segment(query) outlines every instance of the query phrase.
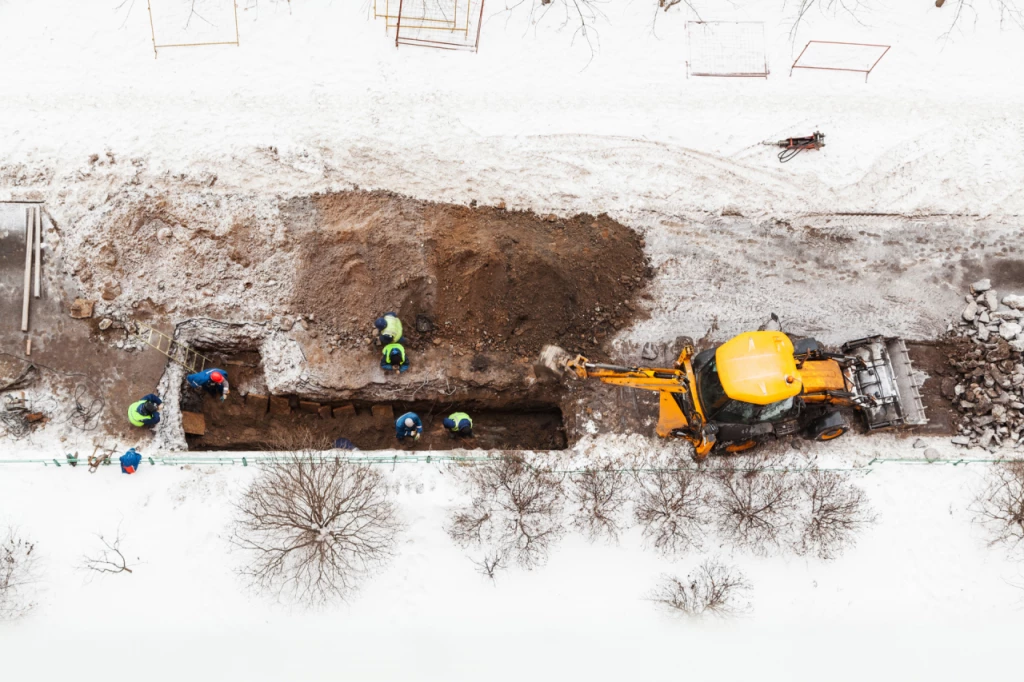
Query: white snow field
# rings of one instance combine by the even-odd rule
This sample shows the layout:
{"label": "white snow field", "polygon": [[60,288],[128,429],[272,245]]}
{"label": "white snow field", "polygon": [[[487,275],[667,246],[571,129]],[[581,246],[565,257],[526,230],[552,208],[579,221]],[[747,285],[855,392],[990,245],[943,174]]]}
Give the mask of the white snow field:
{"label": "white snow field", "polygon": [[[503,0],[488,1],[478,55],[394,46],[368,0],[238,0],[240,46],[162,49],[155,60],[144,0],[0,0],[0,200],[42,200],[74,217],[128,181],[154,188],[216,180],[210,192],[282,195],[375,187],[436,201],[499,203],[544,213],[603,212],[648,232],[654,263],[694,276],[666,224],[708,222],[736,234],[741,222],[714,223],[725,213],[752,220],[815,213],[881,213],[975,229],[974,220],[992,221],[1013,242],[1024,207],[1024,33],[984,0],[945,38],[957,0],[938,10],[930,0],[871,3],[856,14],[811,11],[790,40],[795,1],[692,2],[704,20],[764,21],[769,78],[686,78],[686,4],[661,13],[653,0],[608,0],[590,33],[595,49],[554,11],[536,27],[529,23],[529,1],[506,12]],[[539,569],[510,569],[491,584],[444,532],[445,517],[463,497],[436,462],[386,466],[405,528],[394,560],[348,601],[312,611],[271,601],[248,590],[234,571],[244,559],[230,544],[233,503],[258,470],[251,466],[144,465],[137,475],[28,464],[0,464],[0,531],[10,524],[37,543],[36,607],[18,621],[0,622],[0,679],[5,680],[467,680],[940,680],[1016,679],[1024,622],[1024,564],[988,542],[968,508],[990,464],[877,464],[855,474],[879,520],[834,562],[782,553],[763,558],[716,542],[673,561],[661,557],[631,528],[617,545],[593,544],[570,532]],[[663,573],[684,576],[707,555],[738,565],[753,586],[750,612],[737,618],[688,620],[665,613],[645,598]],[[861,73],[788,71],[807,39],[892,44],[866,83]],[[874,457],[920,457],[907,439],[854,435],[807,450],[823,466],[864,466]],[[902,315],[889,306],[883,332],[928,335],[958,311],[963,289],[959,280],[924,296],[936,307]],[[120,525],[132,574],[90,576],[80,561]],[[625,330],[623,338],[672,338],[681,293],[658,284],[647,330]],[[762,142],[816,131],[827,133],[827,147],[782,165]],[[24,446],[0,439],[0,460],[63,457],[62,444],[50,437]],[[601,436],[589,444],[604,456],[672,448],[633,437]],[[821,332],[830,341],[869,327],[871,310],[859,309],[838,333]],[[945,460],[962,456],[946,439],[929,438]],[[842,315],[843,289],[816,309]],[[93,169],[88,158],[108,153],[125,162]],[[747,312],[739,303],[727,311],[729,332]],[[781,302],[784,320],[799,315],[800,301]],[[928,272],[913,270],[908,287],[924,286]],[[715,316],[705,305],[699,324]]]}

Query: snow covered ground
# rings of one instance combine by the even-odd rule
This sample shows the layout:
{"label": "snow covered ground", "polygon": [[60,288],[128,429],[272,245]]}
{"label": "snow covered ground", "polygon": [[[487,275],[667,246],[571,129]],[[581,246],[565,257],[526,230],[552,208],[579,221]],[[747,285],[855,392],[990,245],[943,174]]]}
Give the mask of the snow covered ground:
{"label": "snow covered ground", "polygon": [[[713,246],[715,259],[694,264],[672,236],[679,226],[737,212],[750,222],[813,213],[963,214],[968,218],[921,217],[914,236],[927,240],[930,219],[966,235],[953,246],[970,250],[974,234],[1011,256],[1024,203],[1024,134],[1020,31],[1001,28],[986,4],[945,42],[953,3],[940,10],[923,1],[866,9],[859,16],[810,14],[791,43],[792,2],[694,3],[705,19],[764,20],[769,49],[770,79],[686,79],[685,12],[656,13],[653,1],[609,1],[598,24],[600,50],[594,54],[555,18],[530,28],[524,7],[506,14],[497,0],[489,5],[478,55],[393,47],[367,1],[272,1],[239,0],[242,46],[165,50],[153,59],[145,3],[110,0],[0,1],[0,199],[38,199],[75,220],[128,182],[156,194],[186,185],[220,193],[280,196],[353,187],[389,189],[429,200],[498,203],[545,212],[602,212],[648,231],[668,276],[706,277],[745,254]],[[837,562],[713,549],[741,566],[754,586],[752,614],[735,620],[690,622],[668,616],[643,599],[663,572],[688,573],[700,555],[669,562],[644,549],[635,529],[611,548],[568,535],[544,568],[509,572],[491,586],[443,533],[443,518],[459,496],[435,465],[408,464],[390,473],[407,526],[396,560],[348,603],[313,613],[276,606],[246,592],[232,570],[240,559],[228,543],[232,501],[254,473],[253,468],[144,467],[138,476],[24,464],[0,468],[0,524],[13,524],[39,543],[41,570],[37,608],[21,621],[0,624],[0,670],[13,679],[106,679],[125,670],[152,679],[334,679],[703,678],[955,680],[1011,676],[1020,632],[1023,566],[991,548],[966,509],[987,465],[880,465],[857,479],[881,519]],[[955,312],[966,271],[949,270],[950,283],[928,283],[928,264],[944,261],[925,247],[900,247],[908,279],[891,278],[895,303],[935,304],[924,313],[900,318],[893,302],[852,312],[843,336],[882,314],[883,331],[929,335]],[[893,44],[866,84],[858,74],[787,72],[794,54],[811,38]],[[86,580],[79,560],[121,523],[135,573]],[[910,455],[909,440],[849,437],[817,452],[825,461],[862,464],[875,455]],[[814,131],[826,132],[828,146],[781,166],[761,141]],[[659,284],[651,333],[662,339],[682,316],[677,290]],[[839,279],[857,264],[838,253],[821,313],[865,292]],[[735,322],[744,310],[724,293],[688,323],[705,325],[719,307]],[[60,454],[55,443],[25,452],[2,442],[0,459]],[[706,222],[738,245],[745,221]],[[798,300],[773,309],[802,323]],[[865,226],[847,218],[837,229],[854,233]],[[766,295],[746,305],[763,310],[777,297]],[[762,272],[753,267],[743,281],[753,289]],[[609,437],[604,447],[621,450],[635,447]],[[935,440],[943,456],[955,456],[952,446]]]}

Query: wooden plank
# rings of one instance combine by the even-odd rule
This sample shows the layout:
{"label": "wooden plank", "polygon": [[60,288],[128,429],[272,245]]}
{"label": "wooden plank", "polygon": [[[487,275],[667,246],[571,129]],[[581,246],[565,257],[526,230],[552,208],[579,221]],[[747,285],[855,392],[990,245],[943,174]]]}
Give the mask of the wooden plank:
{"label": "wooden plank", "polygon": [[34,297],[39,299],[41,291],[40,281],[41,275],[41,208],[36,206],[34,212],[34,233],[35,255]]}
{"label": "wooden plank", "polygon": [[205,435],[205,416],[201,413],[182,411],[182,423],[183,429],[186,434],[202,436]]}
{"label": "wooden plank", "polygon": [[29,328],[29,315],[31,275],[32,247],[31,208],[26,208],[26,246],[25,259],[24,292],[22,318],[22,331],[27,332]]}

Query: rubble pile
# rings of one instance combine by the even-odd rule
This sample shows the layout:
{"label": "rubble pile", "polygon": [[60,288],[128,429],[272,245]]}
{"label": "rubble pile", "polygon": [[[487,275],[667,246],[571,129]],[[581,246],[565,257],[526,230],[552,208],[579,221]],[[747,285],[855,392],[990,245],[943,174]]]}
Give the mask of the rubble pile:
{"label": "rubble pile", "polygon": [[948,330],[953,336],[963,339],[961,352],[948,361],[958,375],[943,382],[943,393],[951,399],[960,416],[957,435],[951,442],[966,447],[979,447],[994,451],[1002,447],[1024,448],[1024,319],[1024,296],[1010,295],[1000,298],[987,278],[972,284],[970,294],[966,296],[967,304],[960,317]]}

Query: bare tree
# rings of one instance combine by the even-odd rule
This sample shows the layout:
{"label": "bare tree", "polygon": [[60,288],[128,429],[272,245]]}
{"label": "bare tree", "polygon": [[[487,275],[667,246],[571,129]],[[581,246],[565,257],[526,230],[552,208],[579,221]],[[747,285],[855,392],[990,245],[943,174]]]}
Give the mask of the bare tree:
{"label": "bare tree", "polygon": [[605,16],[600,7],[609,0],[506,0],[506,12],[511,12],[526,3],[530,8],[530,23],[535,26],[539,24],[552,12],[560,16],[559,30],[572,26],[573,30],[572,43],[579,37],[585,40],[590,50],[592,60],[599,45],[599,34],[595,26],[598,20]]}
{"label": "bare tree", "polygon": [[101,534],[96,535],[102,544],[102,549],[94,556],[87,556],[83,558],[83,568],[100,573],[133,573],[132,569],[127,566],[127,561],[121,549],[122,535],[119,523],[113,542],[109,541]]}
{"label": "bare tree", "polygon": [[544,564],[551,549],[564,533],[562,518],[565,496],[560,480],[547,470],[529,465],[518,455],[506,455],[486,464],[452,468],[472,496],[469,506],[456,509],[450,516],[447,531],[457,544],[464,547],[483,547],[493,567],[485,573],[491,574],[508,561],[528,569]]}
{"label": "bare tree", "polygon": [[994,465],[988,481],[976,496],[971,508],[975,515],[975,520],[985,526],[991,534],[990,545],[1003,544],[1012,553],[1024,549],[1024,459]]}
{"label": "bare tree", "polygon": [[[978,12],[975,6],[976,0],[952,0],[952,17],[950,21],[949,28],[942,36],[942,40],[947,41],[951,38],[953,33],[958,30],[963,22],[967,20],[967,16],[971,17],[971,22],[976,25],[978,18]],[[998,12],[1000,26],[1005,26],[1009,24],[1015,25],[1020,28],[1024,28],[1024,12],[1016,0],[988,0],[988,5]],[[936,7],[943,7],[945,3],[936,1]]]}
{"label": "bare tree", "polygon": [[713,498],[719,532],[723,538],[760,554],[765,554],[785,541],[793,526],[797,500],[798,484],[790,472],[770,469],[762,462],[750,471],[735,471],[723,470],[716,473],[717,489]]}
{"label": "bare tree", "polygon": [[708,614],[724,617],[740,613],[749,609],[749,602],[744,602],[752,588],[738,569],[726,565],[715,559],[707,559],[689,574],[685,581],[673,576],[663,576],[662,582],[651,594],[648,598],[659,604],[690,616],[700,616]]}
{"label": "bare tree", "polygon": [[703,471],[686,468],[636,475],[639,486],[638,497],[634,506],[634,517],[636,522],[643,527],[643,537],[664,555],[671,556],[700,547],[706,534],[705,527],[709,511],[709,499],[707,476]]}
{"label": "bare tree", "polygon": [[35,605],[31,600],[30,587],[35,581],[35,544],[20,536],[14,528],[8,527],[3,541],[0,545],[0,620],[11,620],[26,614]]}
{"label": "bare tree", "polygon": [[586,468],[582,472],[570,476],[571,485],[567,493],[575,507],[572,517],[573,525],[592,542],[602,535],[613,541],[617,541],[619,532],[623,529],[622,512],[629,499],[629,477],[609,464],[601,468]]}
{"label": "bare tree", "polygon": [[835,472],[814,469],[801,478],[800,489],[807,499],[801,503],[804,507],[804,516],[801,520],[802,530],[793,547],[800,554],[814,554],[826,560],[838,557],[846,547],[856,544],[856,534],[866,526],[875,522],[876,517],[872,514],[863,491],[851,483],[848,476]]}
{"label": "bare tree", "polygon": [[789,31],[791,41],[795,41],[797,33],[801,24],[809,12],[815,9],[824,14],[829,13],[833,15],[843,11],[860,24],[859,12],[864,9],[864,3],[860,0],[791,0],[795,6],[795,15]]}
{"label": "bare tree", "polygon": [[396,536],[402,527],[390,498],[386,479],[368,465],[352,463],[338,458],[322,458],[311,452],[294,454],[287,461],[268,463],[236,506],[239,516],[233,538],[236,545],[251,554],[251,562],[239,571],[257,589],[313,606],[321,605],[335,598],[346,599],[363,578],[386,563],[392,557]]}
{"label": "bare tree", "polygon": [[478,561],[472,561],[477,567],[478,572],[487,577],[493,581],[496,579],[498,572],[507,568],[507,561],[504,553],[500,550],[494,550],[486,554]]}

